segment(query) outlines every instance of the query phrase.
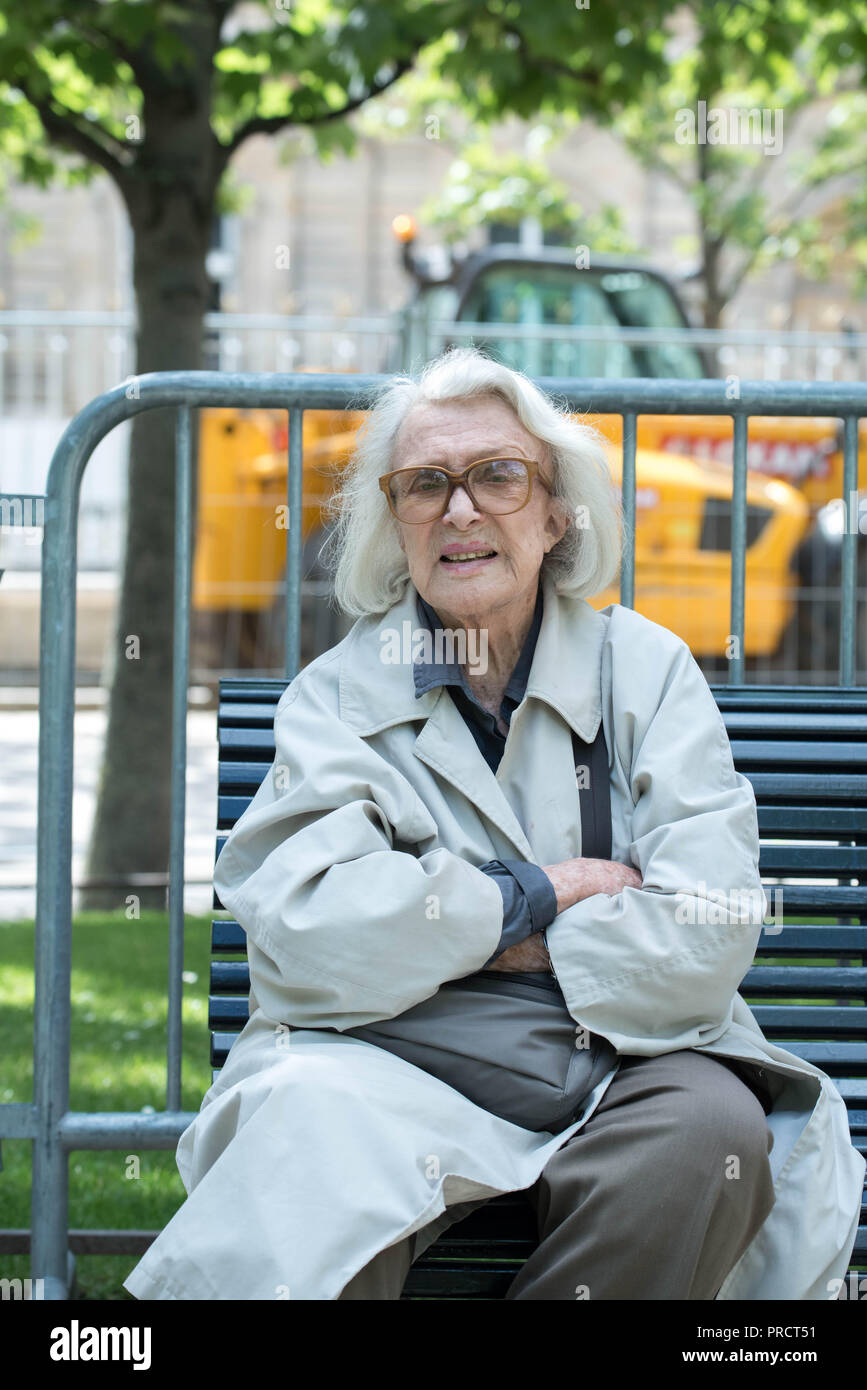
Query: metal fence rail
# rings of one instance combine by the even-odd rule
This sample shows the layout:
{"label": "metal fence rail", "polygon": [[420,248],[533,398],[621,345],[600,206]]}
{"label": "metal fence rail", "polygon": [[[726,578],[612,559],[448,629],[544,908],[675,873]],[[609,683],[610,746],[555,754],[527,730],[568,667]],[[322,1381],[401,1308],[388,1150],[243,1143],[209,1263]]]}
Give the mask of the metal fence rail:
{"label": "metal fence rail", "polygon": [[[0,1105],[0,1136],[33,1140],[31,1276],[44,1280],[45,1298],[68,1297],[68,1154],[77,1149],[172,1149],[195,1115],[180,1110],[185,756],[192,536],[191,410],[216,406],[258,407],[288,410],[288,531],[286,677],[293,677],[299,669],[302,532],[302,426],[304,409],[365,409],[387,376],[191,372],[163,372],[138,377],[138,394],[132,399],[124,383],[92,400],[67,427],[52,458],[44,500],[40,653],[40,711],[35,962],[34,1102]],[[96,445],[121,422],[142,411],[166,407],[177,408],[172,810],[169,901],[170,921],[166,1111],[154,1114],[70,1112],[71,857],[77,520],[82,475]],[[623,501],[625,522],[620,602],[633,607],[636,425],[639,414],[706,414],[732,417],[734,433],[731,634],[738,639],[728,673],[731,685],[742,683],[746,530],[747,430],[750,415],[832,416],[844,420],[844,505],[847,523],[843,546],[840,685],[854,684],[857,516],[850,513],[857,485],[858,421],[867,414],[867,383],[742,382],[738,400],[727,399],[724,381],[568,379],[546,378],[537,383],[578,412],[620,414],[623,424]]]}

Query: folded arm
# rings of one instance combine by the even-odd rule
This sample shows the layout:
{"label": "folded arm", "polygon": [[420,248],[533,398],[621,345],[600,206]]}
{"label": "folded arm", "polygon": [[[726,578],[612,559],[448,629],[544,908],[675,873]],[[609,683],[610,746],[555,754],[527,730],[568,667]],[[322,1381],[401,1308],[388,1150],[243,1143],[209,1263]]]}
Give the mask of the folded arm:
{"label": "folded arm", "polygon": [[735,994],[754,957],[767,904],[758,872],[759,843],[754,793],[748,780],[735,771],[726,730],[708,684],[684,643],[671,656],[654,710],[643,692],[614,692],[629,706],[614,718],[623,738],[633,800],[629,856],[643,884],[588,896],[559,912],[544,934],[551,960],[571,1013],[586,1026],[607,1036],[620,1051],[643,1055],[696,1046],[719,1035],[727,1024]]}
{"label": "folded arm", "polygon": [[392,1017],[433,994],[442,982],[480,970],[500,941],[504,910],[502,892],[490,875],[442,847],[420,856],[395,846],[429,840],[436,830],[431,816],[405,778],[327,710],[314,690],[300,680],[282,700],[275,718],[275,760],[255,797],[229,836],[217,864],[214,882],[223,905],[233,913],[255,947],[250,952],[252,984],[262,1009],[295,1026],[346,1028]]}

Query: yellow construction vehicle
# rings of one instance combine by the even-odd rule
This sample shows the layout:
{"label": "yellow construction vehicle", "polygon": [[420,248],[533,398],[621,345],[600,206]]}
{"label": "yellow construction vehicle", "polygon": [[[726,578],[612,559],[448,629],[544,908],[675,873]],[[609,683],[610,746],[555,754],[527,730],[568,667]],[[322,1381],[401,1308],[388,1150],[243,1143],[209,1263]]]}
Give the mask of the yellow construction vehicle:
{"label": "yellow construction vehicle", "polygon": [[[689,341],[624,340],[623,329],[688,328],[688,321],[674,286],[657,271],[622,258],[595,256],[593,268],[576,269],[572,249],[494,245],[451,264],[446,274],[433,275],[414,251],[415,228],[411,218],[394,221],[405,267],[415,280],[415,294],[407,306],[401,343],[383,371],[413,369],[444,345],[441,337],[431,350],[431,321],[484,325],[472,338],[491,355],[534,376],[703,378],[720,375],[711,357]],[[727,417],[665,415],[638,417],[635,606],[644,614],[679,634],[703,663],[725,670],[730,638],[731,420]],[[838,421],[757,417],[750,421],[744,657],[767,661],[780,656],[787,631],[800,636],[789,662],[835,669],[837,645],[833,603],[805,620],[796,600],[821,568],[825,583],[839,565],[839,528],[821,524],[822,512],[842,495],[842,459]],[[279,520],[286,501],[285,412],[217,410],[202,412],[198,533],[194,569],[194,609],[236,629],[239,665],[278,665],[283,626],[280,605],[288,535]],[[336,473],[350,456],[362,413],[305,412],[303,433],[305,574],[326,582],[316,559],[326,532],[323,509]],[[621,418],[589,416],[610,442],[611,471],[619,479]],[[553,325],[603,330],[600,336],[541,336],[532,329]],[[330,646],[342,630],[335,614],[322,639]],[[613,588],[592,598],[595,607],[619,599]],[[859,485],[865,483],[865,454],[861,451]]]}

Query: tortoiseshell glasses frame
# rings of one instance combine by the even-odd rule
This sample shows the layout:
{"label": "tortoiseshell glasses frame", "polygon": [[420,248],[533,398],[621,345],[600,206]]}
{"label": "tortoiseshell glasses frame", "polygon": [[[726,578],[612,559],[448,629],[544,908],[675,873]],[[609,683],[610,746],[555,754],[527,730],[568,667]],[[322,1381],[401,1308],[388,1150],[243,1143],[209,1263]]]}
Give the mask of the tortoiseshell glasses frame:
{"label": "tortoiseshell glasses frame", "polygon": [[[456,472],[439,465],[425,465],[394,470],[380,477],[379,486],[385,496],[392,514],[403,524],[425,524],[444,515],[448,508],[456,486],[463,486],[476,509],[494,515],[509,515],[523,509],[531,500],[533,483],[535,479],[552,495],[552,486],[540,474],[541,465],[538,461],[517,456],[494,455],[475,461],[461,472]],[[478,467],[494,462],[520,463],[526,472],[526,492],[522,500],[516,505],[510,505],[504,509],[482,504],[473,493],[470,476]],[[399,476],[406,479],[409,474],[430,473],[443,475],[447,481],[447,492],[439,510],[420,518],[409,520],[398,512],[391,491],[392,481]],[[438,503],[438,498],[430,501]]]}

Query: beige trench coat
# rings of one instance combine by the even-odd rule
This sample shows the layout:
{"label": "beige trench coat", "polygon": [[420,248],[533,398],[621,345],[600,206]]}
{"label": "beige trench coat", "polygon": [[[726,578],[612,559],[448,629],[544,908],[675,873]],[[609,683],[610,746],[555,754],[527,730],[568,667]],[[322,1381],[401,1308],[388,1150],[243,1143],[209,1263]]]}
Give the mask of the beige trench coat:
{"label": "beige trench coat", "polygon": [[546,864],[581,855],[580,817],[570,729],[590,743],[602,719],[610,760],[613,858],[639,868],[644,886],[588,899],[559,914],[545,933],[551,960],[575,1022],[608,1038],[621,1053],[650,1056],[690,1047],[761,1068],[771,1086],[775,1207],[719,1291],[719,1299],[828,1300],[845,1274],[857,1230],[865,1161],[850,1142],[845,1104],[826,1074],[766,1040],[736,989],[752,963],[762,928],[750,898],[762,905],[756,811],[751,784],[734,770],[724,724],[705,680],[685,644],[670,631],[615,603],[599,613],[584,601],[559,597],[546,579],[544,615],[525,698],[515,712],[498,774],[492,774],[446,690],[415,697],[411,664],[385,661],[386,637],[417,626],[413,586],[385,617],[359,620],[345,640],[307,667],[284,693],[275,716],[275,763],[227,841],[216,872],[217,892],[248,933],[252,1016],[176,1151],[188,1198],[125,1282],[138,1299],[336,1299],[349,1280],[381,1250],[418,1231],[416,1254],[481,1199],[533,1184],[551,1155],[589,1119],[616,1071],[601,1080],[581,1118],[557,1136],[530,1132],[486,1112],[453,1089],[394,1055],[337,1031],[396,1015],[435,993],[441,982],[481,969],[499,942],[502,919],[501,890],[477,866],[499,856]]}

